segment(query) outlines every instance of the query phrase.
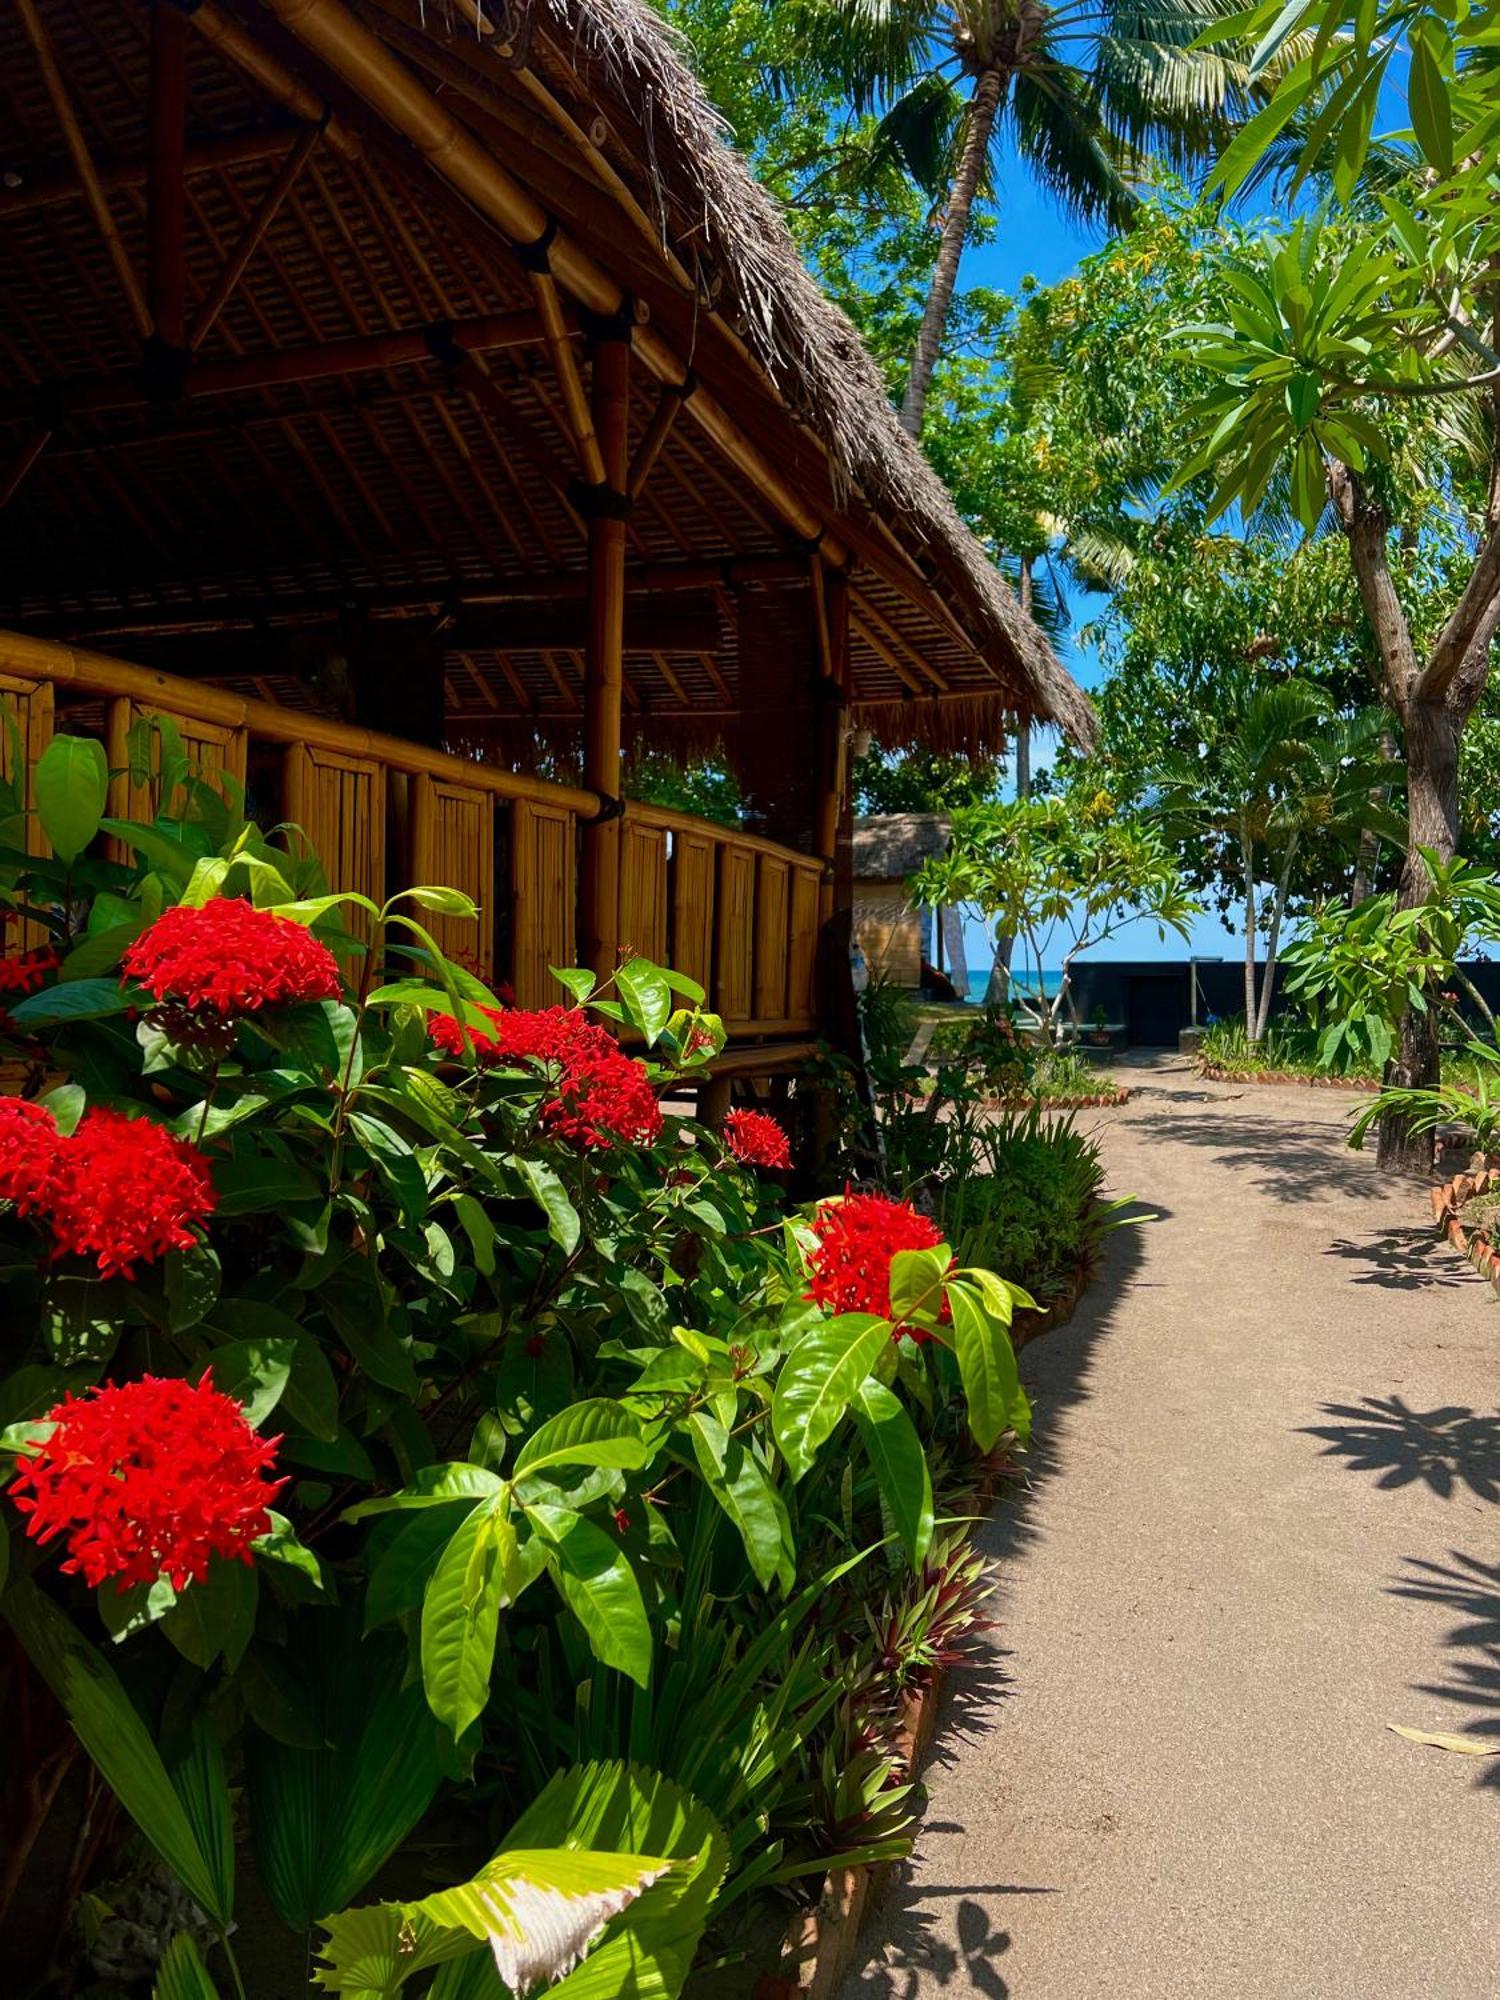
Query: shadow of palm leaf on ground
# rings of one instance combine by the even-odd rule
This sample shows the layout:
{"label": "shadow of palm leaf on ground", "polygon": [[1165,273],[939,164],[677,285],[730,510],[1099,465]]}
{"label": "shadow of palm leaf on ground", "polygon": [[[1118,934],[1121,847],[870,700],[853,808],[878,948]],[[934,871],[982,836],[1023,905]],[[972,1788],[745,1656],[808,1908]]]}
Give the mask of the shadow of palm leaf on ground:
{"label": "shadow of palm leaf on ground", "polygon": [[1401,1397],[1365,1398],[1357,1405],[1324,1404],[1320,1413],[1340,1421],[1303,1427],[1305,1434],[1325,1440],[1325,1455],[1346,1458],[1350,1470],[1378,1473],[1377,1488],[1397,1488],[1420,1481],[1445,1500],[1464,1490],[1490,1503],[1500,1502],[1500,1412],[1480,1412],[1461,1406],[1445,1406],[1424,1412],[1411,1409]]}
{"label": "shadow of palm leaf on ground", "polygon": [[[1444,1645],[1466,1654],[1447,1663],[1442,1679],[1413,1685],[1414,1691],[1468,1711],[1457,1723],[1458,1734],[1500,1754],[1500,1564],[1491,1564],[1452,1549],[1447,1564],[1408,1557],[1406,1573],[1390,1586],[1392,1595],[1440,1605],[1459,1617],[1444,1635]],[[1485,1759],[1475,1770],[1475,1783],[1489,1789],[1500,1788],[1500,1758]]]}

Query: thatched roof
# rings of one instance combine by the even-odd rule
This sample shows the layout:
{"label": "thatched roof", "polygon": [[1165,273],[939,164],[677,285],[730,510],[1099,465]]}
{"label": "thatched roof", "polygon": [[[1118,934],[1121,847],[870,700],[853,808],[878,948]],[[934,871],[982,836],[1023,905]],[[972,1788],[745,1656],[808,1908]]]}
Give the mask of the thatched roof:
{"label": "thatched roof", "polygon": [[[806,273],[777,209],[728,142],[674,35],[643,0],[480,0],[203,0],[186,14],[185,286],[191,356],[143,332],[142,296],[159,255],[149,183],[152,21],[175,12],[122,0],[32,0],[102,185],[113,244],[85,192],[22,10],[0,9],[0,57],[8,114],[0,195],[0,332],[8,362],[0,403],[0,626],[72,639],[294,706],[336,710],[339,658],[383,653],[395,681],[442,677],[450,735],[466,745],[571,754],[582,714],[582,524],[565,407],[537,319],[535,245],[548,258],[586,391],[588,317],[575,272],[601,272],[635,315],[629,444],[638,453],[679,386],[692,417],[669,428],[628,526],[626,735],[688,751],[719,740],[756,700],[757,659],[740,660],[742,602],[805,582],[811,542],[849,579],[852,713],[884,741],[996,747],[1019,712],[1090,738],[1092,713],[900,427],[857,333]],[[455,169],[451,138],[522,191],[546,229],[516,230]],[[425,107],[403,127],[376,77]]]}
{"label": "thatched roof", "polygon": [[650,142],[642,162],[665,239],[693,246],[723,282],[717,310],[731,318],[785,400],[827,448],[835,473],[921,546],[957,585],[975,637],[1008,673],[1021,670],[1039,719],[1056,723],[1082,743],[1092,742],[1093,715],[1086,696],[1061,666],[1045,636],[1025,614],[926,459],[900,426],[879,371],[850,320],[818,287],[798,253],[779,209],[736,150],[691,68],[682,40],[644,0],[519,0],[550,18],[616,98],[631,101]]}
{"label": "thatched roof", "polygon": [[853,874],[857,881],[904,881],[926,861],[946,851],[951,830],[951,817],[943,813],[903,813],[856,816],[853,832]]}

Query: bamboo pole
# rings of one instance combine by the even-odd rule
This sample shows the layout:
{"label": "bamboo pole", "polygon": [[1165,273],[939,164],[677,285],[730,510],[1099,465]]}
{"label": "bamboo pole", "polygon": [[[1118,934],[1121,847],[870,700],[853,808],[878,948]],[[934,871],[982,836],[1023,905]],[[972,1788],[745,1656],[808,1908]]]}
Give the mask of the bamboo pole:
{"label": "bamboo pole", "polygon": [[[588,521],[589,584],[587,641],[585,659],[584,783],[604,799],[617,800],[621,785],[626,526],[622,511],[597,507]],[[579,920],[584,959],[601,979],[613,976],[619,949],[620,817],[614,814],[585,828]],[[630,346],[624,339],[597,340],[592,349],[594,423],[608,489],[622,500],[628,471]]]}
{"label": "bamboo pole", "polygon": [[840,811],[846,783],[847,694],[845,684],[847,657],[847,593],[841,588],[830,591],[830,581],[818,554],[810,558],[810,573],[819,655],[819,762],[814,851],[830,865],[836,857]]}
{"label": "bamboo pole", "polygon": [[[623,288],[481,145],[339,0],[265,0],[280,21],[390,125],[421,151],[434,172],[459,191],[515,245],[546,245],[548,270],[590,312],[613,318],[626,302]],[[688,409],[709,436],[800,539],[819,543],[827,561],[844,562],[846,547],[706,389],[702,388],[668,342],[648,326],[637,326],[633,340],[645,364],[657,380],[682,389]]]}
{"label": "bamboo pole", "polygon": [[186,161],[186,81],[187,25],[185,16],[168,0],[152,0],[149,43],[147,207],[147,289],[154,334],[171,349],[183,349],[186,338],[185,187]]}
{"label": "bamboo pole", "polygon": [[329,104],[211,0],[204,0],[187,15],[194,25],[220,53],[252,79],[295,117],[320,127],[333,150],[351,163],[363,160],[363,146],[358,136],[334,114]]}
{"label": "bamboo pole", "polygon": [[[451,325],[447,323],[283,348],[270,352],[192,363],[183,374],[183,395],[190,397],[209,397],[433,362],[437,345],[464,356],[532,344],[542,339],[539,319],[532,312],[511,312]],[[67,413],[82,414],[146,407],[149,399],[137,373],[85,377],[48,385]],[[36,410],[36,388],[8,392],[0,398],[0,418],[23,416]]]}
{"label": "bamboo pole", "polygon": [[49,38],[33,0],[16,0],[17,12],[40,69],[48,95],[74,167],[139,334],[145,338],[153,329],[152,315],[112,215],[89,150],[88,144],[70,99]]}
{"label": "bamboo pole", "polygon": [[567,421],[583,475],[591,486],[601,486],[605,480],[605,464],[595,431],[588,396],[580,374],[555,281],[547,273],[533,273],[531,282],[548,351],[561,393]]}
{"label": "bamboo pole", "polygon": [[293,142],[258,210],[246,225],[238,241],[220,271],[210,291],[199,308],[187,340],[188,349],[195,352],[215,323],[323,133],[317,125],[307,125]]}
{"label": "bamboo pole", "polygon": [[52,436],[51,430],[39,427],[16,451],[0,479],[0,509],[4,508],[16,494],[44,451]]}
{"label": "bamboo pole", "polygon": [[640,497],[656,461],[684,406],[684,398],[680,390],[664,384],[659,391],[655,408],[630,463],[627,479],[627,491],[632,501]]}

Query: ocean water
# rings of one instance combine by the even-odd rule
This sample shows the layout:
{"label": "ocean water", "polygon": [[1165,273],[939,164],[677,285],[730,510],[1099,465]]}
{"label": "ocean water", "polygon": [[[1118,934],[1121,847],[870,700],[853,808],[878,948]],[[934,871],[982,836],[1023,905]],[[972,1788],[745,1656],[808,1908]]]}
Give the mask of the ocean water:
{"label": "ocean water", "polygon": [[[989,980],[989,968],[970,970],[968,1000],[975,1004],[983,1004]],[[1044,970],[1041,976],[1042,997],[1054,997],[1060,989],[1062,981],[1062,970]],[[1032,991],[1033,982],[1020,972],[1013,972],[1011,982],[1013,989],[1028,992]]]}

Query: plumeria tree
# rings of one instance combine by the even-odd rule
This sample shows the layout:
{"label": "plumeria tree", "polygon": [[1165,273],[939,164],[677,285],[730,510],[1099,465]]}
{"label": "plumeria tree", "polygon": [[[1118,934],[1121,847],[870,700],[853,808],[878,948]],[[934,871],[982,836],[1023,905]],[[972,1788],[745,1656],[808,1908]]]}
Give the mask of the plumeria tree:
{"label": "plumeria tree", "polygon": [[[927,862],[912,881],[912,897],[918,903],[960,905],[992,931],[999,959],[1009,938],[1022,952],[1024,977],[1012,990],[1024,1017],[1045,1040],[1055,1043],[1072,1008],[1072,969],[1077,959],[1135,920],[1149,920],[1162,938],[1170,933],[1185,938],[1198,907],[1184,887],[1176,863],[1159,832],[1144,821],[1121,815],[1112,799],[1102,793],[1090,801],[1050,797],[975,808],[955,815],[948,852]],[[1057,993],[1045,994],[1044,971],[1061,971]]]}

